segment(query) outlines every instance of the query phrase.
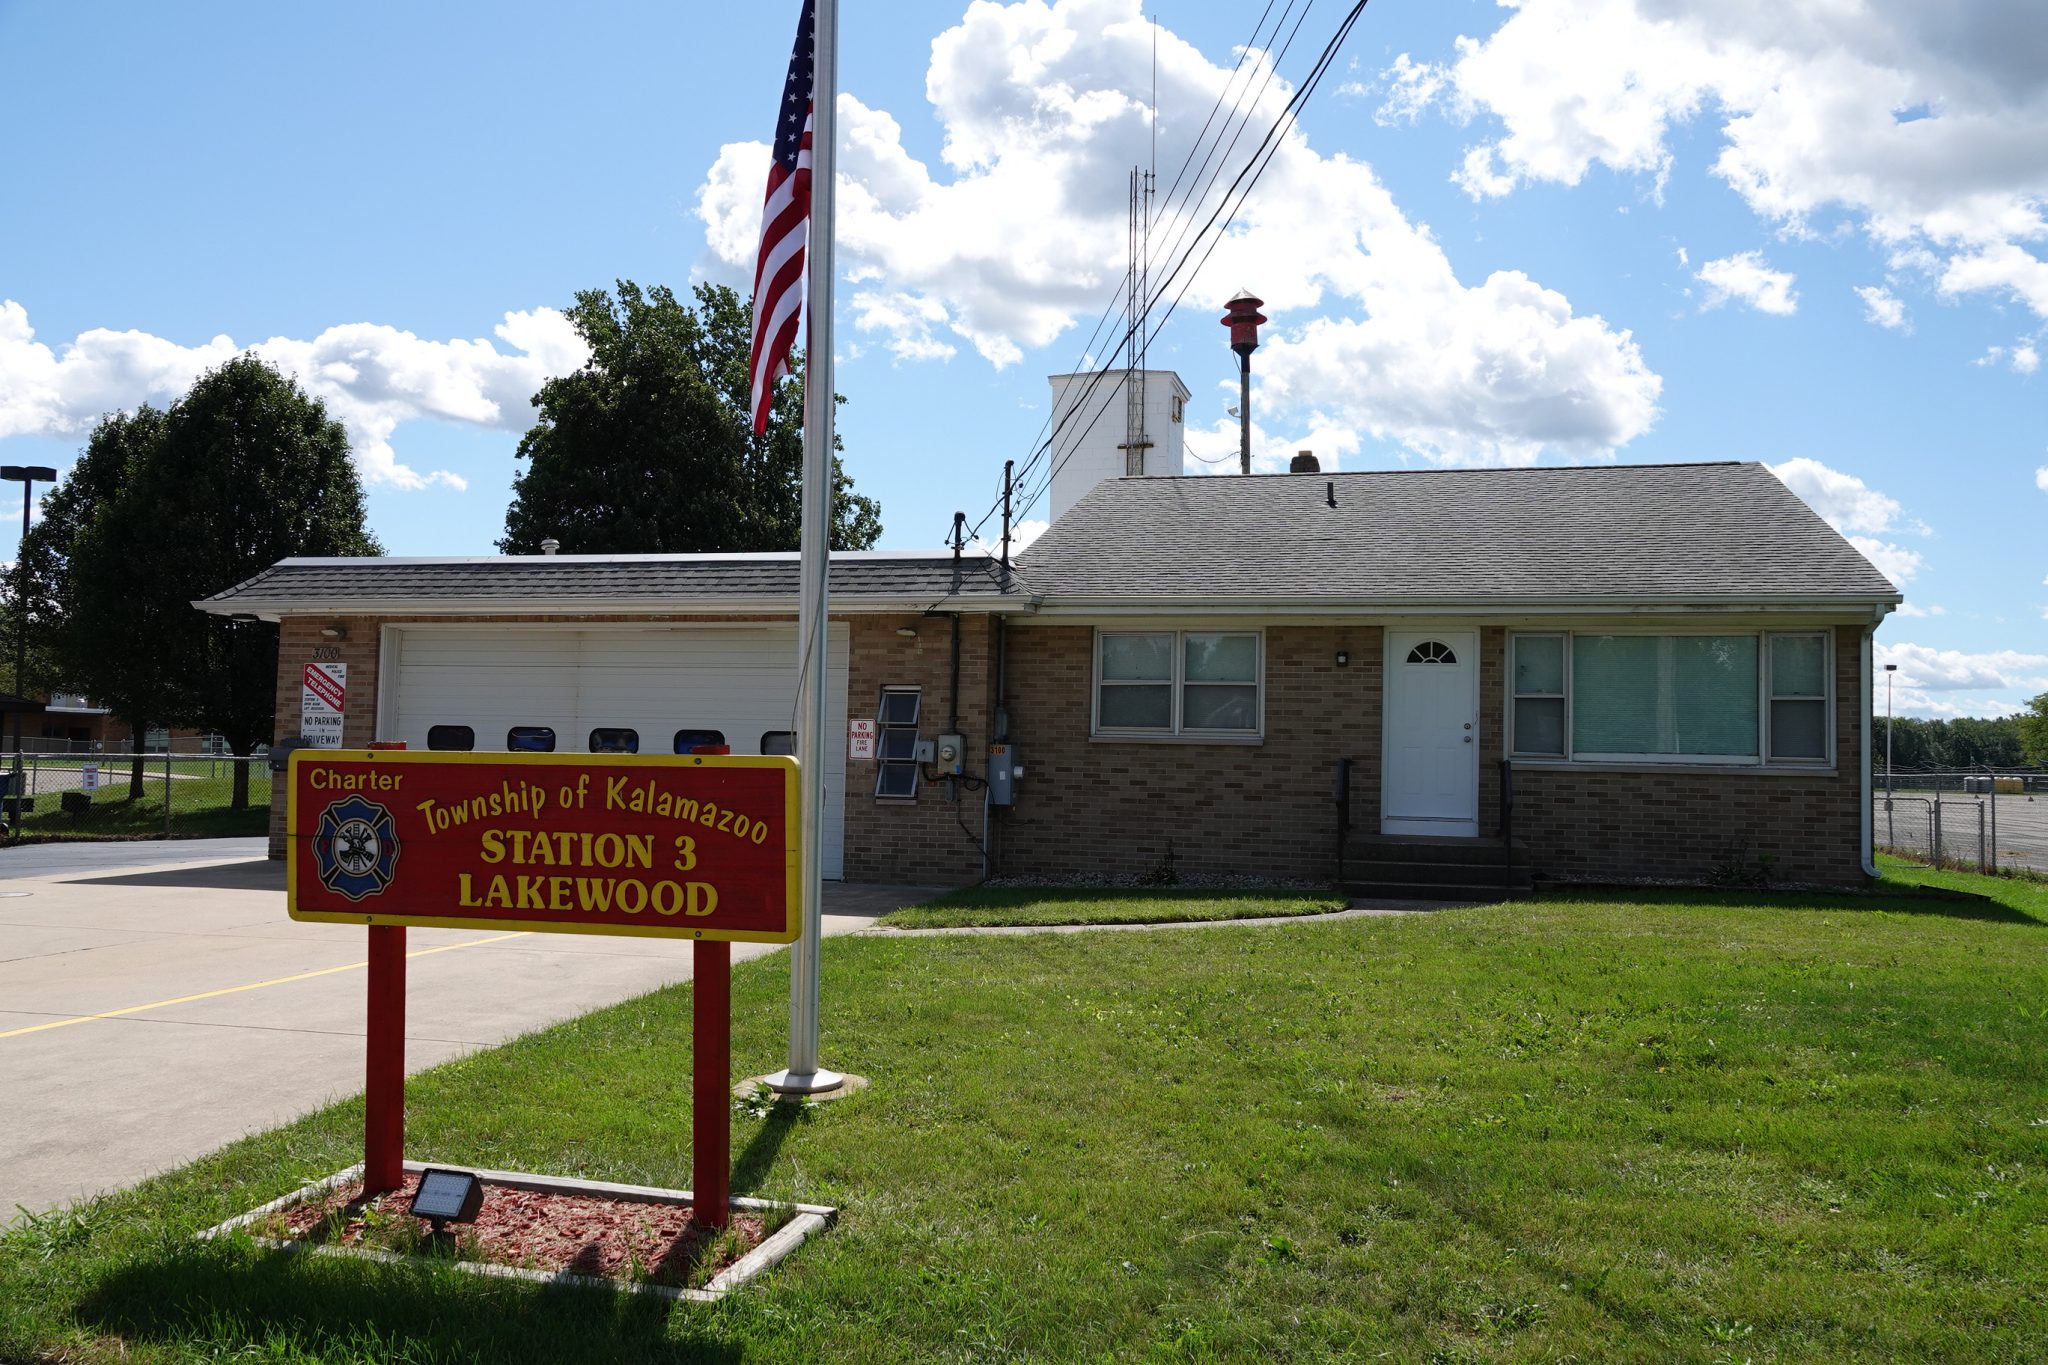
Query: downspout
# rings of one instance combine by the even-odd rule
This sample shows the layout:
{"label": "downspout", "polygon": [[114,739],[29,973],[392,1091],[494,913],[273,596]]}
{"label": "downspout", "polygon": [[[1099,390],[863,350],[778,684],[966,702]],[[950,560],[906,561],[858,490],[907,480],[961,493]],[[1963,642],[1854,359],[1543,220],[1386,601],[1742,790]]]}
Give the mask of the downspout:
{"label": "downspout", "polygon": [[1875,879],[1880,875],[1874,863],[1873,788],[1871,753],[1871,708],[1874,626],[1863,627],[1859,663],[1860,691],[1860,743],[1859,750],[1861,805],[1860,828],[1860,851],[1862,870],[1867,877]]}

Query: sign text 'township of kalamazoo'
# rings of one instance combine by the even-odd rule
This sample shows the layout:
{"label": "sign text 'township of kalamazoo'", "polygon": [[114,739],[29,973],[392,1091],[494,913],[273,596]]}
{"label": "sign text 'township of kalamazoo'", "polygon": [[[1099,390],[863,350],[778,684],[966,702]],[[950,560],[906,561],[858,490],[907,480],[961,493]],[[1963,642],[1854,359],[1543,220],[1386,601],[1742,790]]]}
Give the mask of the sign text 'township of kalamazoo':
{"label": "sign text 'township of kalamazoo'", "polygon": [[774,942],[794,941],[799,929],[800,864],[797,765],[787,757],[457,753],[297,749],[290,756],[288,799],[288,909],[293,919],[335,923],[515,929]]}

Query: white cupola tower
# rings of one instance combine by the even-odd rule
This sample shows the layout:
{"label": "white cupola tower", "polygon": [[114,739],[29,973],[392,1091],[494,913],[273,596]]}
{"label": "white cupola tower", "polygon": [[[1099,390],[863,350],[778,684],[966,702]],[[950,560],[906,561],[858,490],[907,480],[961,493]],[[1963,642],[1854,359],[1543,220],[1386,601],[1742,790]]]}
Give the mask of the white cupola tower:
{"label": "white cupola tower", "polygon": [[1178,476],[1183,473],[1185,412],[1190,393],[1175,372],[1166,370],[1114,370],[1050,376],[1053,403],[1049,455],[1053,463],[1050,511],[1054,521],[1098,483],[1109,478]]}

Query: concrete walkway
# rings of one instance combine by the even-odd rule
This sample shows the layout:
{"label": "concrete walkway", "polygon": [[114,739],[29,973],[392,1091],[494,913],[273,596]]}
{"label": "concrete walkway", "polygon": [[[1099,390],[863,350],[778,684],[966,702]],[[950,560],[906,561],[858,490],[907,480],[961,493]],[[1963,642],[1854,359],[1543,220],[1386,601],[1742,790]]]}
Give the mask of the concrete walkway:
{"label": "concrete walkway", "polygon": [[1207,920],[1164,921],[1123,924],[1077,924],[1014,926],[962,926],[919,928],[898,928],[872,923],[849,932],[856,936],[907,938],[973,935],[1008,936],[1055,933],[1141,931],[1230,927],[1259,927],[1340,921],[1362,918],[1425,914],[1465,903],[1390,899],[1360,900],[1341,910],[1318,913]]}
{"label": "concrete walkway", "polygon": [[[183,1164],[250,1132],[267,1129],[362,1088],[366,940],[360,928],[295,923],[283,913],[283,864],[266,860],[262,838],[198,841],[38,845],[0,850],[0,1223],[20,1205],[36,1212]],[[416,1071],[690,977],[691,945],[683,940],[417,929],[408,932],[407,1065]],[[858,931],[889,910],[929,898],[938,888],[830,885],[824,934]],[[771,945],[735,944],[736,962],[779,950]]]}

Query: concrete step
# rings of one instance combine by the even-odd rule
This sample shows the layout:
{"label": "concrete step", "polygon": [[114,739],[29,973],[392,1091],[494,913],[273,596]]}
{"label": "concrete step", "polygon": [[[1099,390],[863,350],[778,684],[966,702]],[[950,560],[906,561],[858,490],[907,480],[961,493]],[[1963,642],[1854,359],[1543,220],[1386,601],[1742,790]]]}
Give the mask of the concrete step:
{"label": "concrete step", "polygon": [[1346,892],[1356,899],[1391,899],[1485,903],[1494,903],[1513,899],[1529,893],[1527,888],[1504,887],[1496,884],[1373,882],[1347,881],[1344,886]]}
{"label": "concrete step", "polygon": [[1420,861],[1385,858],[1346,859],[1345,874],[1348,880],[1377,883],[1512,885],[1525,890],[1533,887],[1533,870],[1525,863],[1503,865],[1497,852],[1489,859],[1474,859],[1468,862]]}
{"label": "concrete step", "polygon": [[[1385,861],[1408,863],[1441,863],[1457,865],[1491,863],[1497,864],[1502,860],[1503,847],[1498,839],[1434,838],[1353,835],[1345,844],[1346,860],[1362,864]],[[1527,848],[1518,842],[1513,849],[1513,859],[1519,863],[1527,862]]]}

